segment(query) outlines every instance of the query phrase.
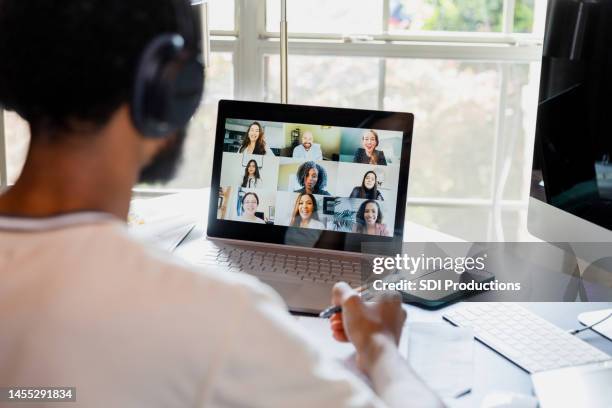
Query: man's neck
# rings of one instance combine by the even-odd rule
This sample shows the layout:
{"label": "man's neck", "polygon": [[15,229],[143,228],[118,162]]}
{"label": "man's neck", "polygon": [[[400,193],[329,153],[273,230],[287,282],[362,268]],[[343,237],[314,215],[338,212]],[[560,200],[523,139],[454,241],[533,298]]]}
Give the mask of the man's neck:
{"label": "man's neck", "polygon": [[131,189],[137,178],[137,172],[127,173],[123,172],[124,155],[120,154],[114,159],[109,159],[110,149],[94,144],[86,148],[42,146],[35,145],[31,147],[21,175],[13,187],[0,196],[0,214],[30,217],[43,217],[82,211],[98,211],[111,214],[121,219],[127,219],[131,194]]}

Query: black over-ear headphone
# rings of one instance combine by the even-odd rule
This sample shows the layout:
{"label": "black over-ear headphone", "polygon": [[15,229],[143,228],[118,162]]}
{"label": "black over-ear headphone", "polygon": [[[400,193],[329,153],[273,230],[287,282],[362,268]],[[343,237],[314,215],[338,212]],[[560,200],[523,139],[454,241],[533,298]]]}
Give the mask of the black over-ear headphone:
{"label": "black over-ear headphone", "polygon": [[193,12],[190,0],[173,0],[178,26],[178,32],[161,34],[155,37],[144,49],[136,72],[131,110],[134,125],[145,137],[158,138],[168,136],[185,127],[199,106],[204,88],[204,68],[202,58],[202,40],[200,20]]}

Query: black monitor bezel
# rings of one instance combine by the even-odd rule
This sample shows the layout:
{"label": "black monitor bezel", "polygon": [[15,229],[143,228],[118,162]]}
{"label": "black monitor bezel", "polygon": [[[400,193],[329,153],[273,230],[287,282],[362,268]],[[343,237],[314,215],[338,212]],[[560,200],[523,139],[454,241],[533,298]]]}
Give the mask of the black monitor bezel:
{"label": "black monitor bezel", "polygon": [[414,114],[408,113],[284,104],[225,100],[219,100],[218,110],[207,231],[207,237],[286,245],[285,234],[292,227],[273,225],[252,224],[228,220],[217,220],[218,193],[220,185],[221,168],[225,130],[225,123],[228,118],[237,119],[321,125],[356,128],[401,131],[403,135],[395,221],[393,237],[377,237],[359,234],[322,230],[320,236],[310,248],[361,252],[363,242],[380,242],[394,245],[402,245],[412,142]]}

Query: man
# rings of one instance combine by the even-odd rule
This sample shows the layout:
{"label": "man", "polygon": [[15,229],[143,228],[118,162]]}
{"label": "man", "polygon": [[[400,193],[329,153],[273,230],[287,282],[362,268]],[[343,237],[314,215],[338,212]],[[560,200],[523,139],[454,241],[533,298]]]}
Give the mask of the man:
{"label": "man", "polygon": [[323,160],[320,144],[313,143],[313,136],[311,131],[305,131],[302,136],[302,143],[294,148],[293,153],[293,158],[301,158],[309,160]]}
{"label": "man", "polygon": [[[352,373],[323,354],[286,311],[278,295],[252,277],[213,270],[195,271],[167,257],[147,250],[129,238],[125,225],[133,185],[139,180],[168,179],[179,156],[184,131],[153,137],[138,129],[134,104],[135,72],[154,38],[161,34],[177,33],[177,3],[170,0],[88,0],[40,1],[0,0],[0,103],[22,114],[31,127],[31,142],[23,171],[16,184],[0,197],[0,387],[76,386],[76,402],[48,406],[61,407],[331,406],[340,407],[435,405],[440,403],[417,378],[398,354],[397,345],[405,316],[396,297],[368,306],[344,283],[336,286],[332,301],[343,306],[345,312],[333,318],[334,337],[354,343],[359,366],[372,382],[373,391]],[[184,43],[175,37],[168,37],[178,49]]]}

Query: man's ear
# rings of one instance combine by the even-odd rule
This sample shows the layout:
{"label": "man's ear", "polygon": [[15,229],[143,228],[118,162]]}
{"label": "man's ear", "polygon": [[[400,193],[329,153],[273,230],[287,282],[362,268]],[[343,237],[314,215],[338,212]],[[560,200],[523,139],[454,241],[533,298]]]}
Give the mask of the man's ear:
{"label": "man's ear", "polygon": [[135,127],[132,117],[130,105],[124,102],[111,117],[110,124],[113,128],[111,133],[122,139],[117,141],[126,146],[134,146],[138,152],[139,162],[140,166],[145,166],[150,163],[157,153],[163,149],[175,137],[173,136],[158,138],[148,138]]}

